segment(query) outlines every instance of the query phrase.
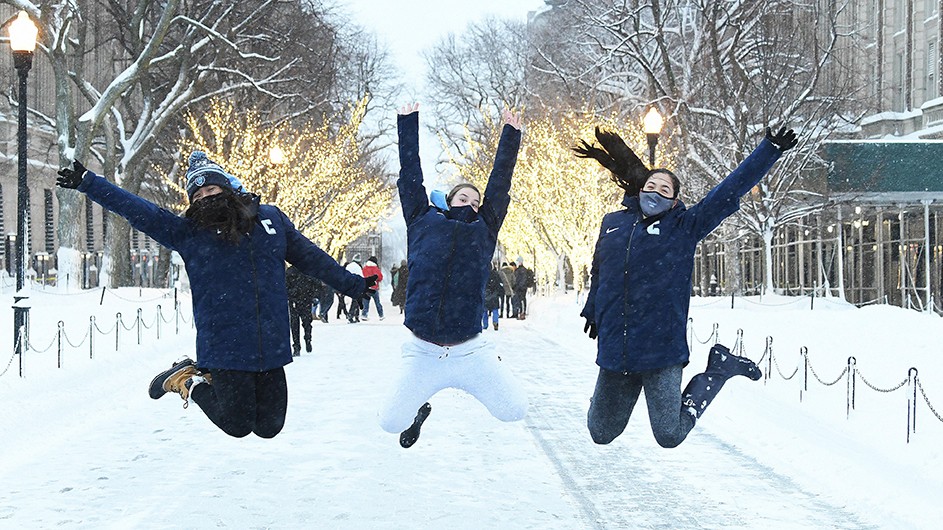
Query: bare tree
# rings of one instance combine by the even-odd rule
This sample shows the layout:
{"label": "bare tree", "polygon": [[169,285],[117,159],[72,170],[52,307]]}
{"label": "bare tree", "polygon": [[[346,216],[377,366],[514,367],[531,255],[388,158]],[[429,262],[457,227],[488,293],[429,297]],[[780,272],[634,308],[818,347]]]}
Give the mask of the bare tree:
{"label": "bare tree", "polygon": [[474,140],[483,141],[491,131],[482,114],[496,112],[504,106],[520,108],[528,101],[525,83],[529,55],[525,24],[518,22],[490,17],[479,23],[470,24],[462,34],[448,34],[425,53],[427,93],[433,107],[429,128],[440,136],[450,149],[463,153],[466,127]]}
{"label": "bare tree", "polygon": [[614,109],[638,117],[647,106],[656,105],[666,115],[680,156],[673,161],[683,176],[687,197],[699,197],[743,160],[762,138],[765,127],[789,126],[800,131],[802,142],[762,181],[737,217],[741,225],[764,240],[767,290],[773,286],[770,264],[771,237],[776,229],[822,206],[821,195],[808,183],[808,171],[822,164],[816,153],[819,143],[857,120],[861,87],[841,61],[839,51],[854,37],[856,28],[840,25],[852,2],[796,2],[787,0],[720,2],[704,0],[663,0],[608,2],[597,0],[571,0],[563,9],[572,22],[571,47],[581,50],[582,63],[558,63],[551,52],[542,53],[541,74],[559,76],[561,85],[586,93],[588,102],[603,110]]}
{"label": "bare tree", "polygon": [[[348,93],[341,85],[350,81],[347,59],[360,52],[362,58],[371,59],[369,49],[350,45],[354,40],[341,41],[337,23],[333,22],[321,2],[314,0],[244,0],[240,2],[157,0],[79,0],[42,6],[22,0],[0,0],[26,12],[40,24],[40,50],[52,64],[56,89],[56,110],[53,116],[33,115],[57,131],[59,164],[63,165],[74,159],[97,159],[106,176],[133,193],[161,190],[154,167],[154,160],[173,153],[171,138],[180,131],[182,112],[213,97],[253,98],[270,103],[270,115],[283,119],[309,120],[312,114],[332,111]],[[59,190],[58,263],[61,277],[78,283],[79,220],[84,213],[82,196],[70,190]],[[106,240],[107,270],[114,284],[128,281],[128,226],[117,221]]]}

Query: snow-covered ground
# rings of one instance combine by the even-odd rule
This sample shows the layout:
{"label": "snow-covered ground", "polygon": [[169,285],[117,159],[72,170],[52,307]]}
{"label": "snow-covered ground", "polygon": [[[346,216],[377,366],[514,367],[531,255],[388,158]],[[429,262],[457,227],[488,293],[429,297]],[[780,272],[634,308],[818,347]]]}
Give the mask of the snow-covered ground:
{"label": "snow-covered ground", "polygon": [[[771,335],[775,363],[768,381],[731,380],[685,442],[678,449],[664,450],[653,441],[642,400],[624,434],[609,446],[594,446],[585,430],[585,415],[596,374],[594,343],[584,336],[575,295],[535,298],[527,321],[502,320],[500,331],[485,331],[528,392],[532,405],[525,421],[507,424],[494,420],[480,404],[459,391],[445,391],[432,399],[433,410],[418,443],[407,451],[377,426],[376,411],[398,367],[400,343],[408,337],[400,315],[386,303],[387,319],[356,324],[315,322],[315,350],[288,366],[289,408],[285,429],[276,439],[233,439],[214,428],[195,405],[185,409],[174,394],[153,402],[144,389],[154,374],[191,349],[194,339],[186,296],[178,334],[171,293],[154,290],[123,289],[65,294],[33,290],[30,345],[22,364],[12,356],[12,309],[0,308],[0,373],[0,486],[0,526],[14,528],[390,528],[430,529],[527,528],[936,528],[943,516],[938,497],[943,488],[943,424],[925,402],[943,412],[943,377],[939,352],[943,328],[942,318],[882,305],[858,309],[832,301],[773,297],[741,299],[693,299],[691,315],[693,354],[686,378],[702,369],[714,338],[732,347],[741,328],[745,355],[760,360]],[[887,391],[906,380],[910,367],[917,367],[923,391],[917,390],[916,429],[907,442],[909,402],[915,395],[911,385]],[[854,409],[847,411],[848,378],[840,376],[853,355],[857,368]],[[802,347],[819,380],[810,371],[807,391],[803,391]],[[87,336],[90,315],[96,315],[92,358]],[[61,319],[65,335],[59,368],[57,324]],[[123,313],[115,351],[116,312]],[[135,318],[140,307],[142,321],[140,346]],[[158,340],[156,305],[163,313]]]}

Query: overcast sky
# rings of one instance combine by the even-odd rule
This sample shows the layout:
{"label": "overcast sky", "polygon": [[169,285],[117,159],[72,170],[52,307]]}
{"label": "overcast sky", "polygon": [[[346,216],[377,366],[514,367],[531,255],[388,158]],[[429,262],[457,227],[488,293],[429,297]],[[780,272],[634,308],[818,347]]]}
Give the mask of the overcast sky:
{"label": "overcast sky", "polygon": [[380,0],[338,0],[339,4],[351,6],[350,13],[355,22],[378,35],[381,42],[387,44],[396,65],[404,71],[404,78],[410,85],[408,95],[421,101],[421,96],[418,92],[421,85],[425,67],[421,52],[431,46],[440,38],[450,32],[459,33],[470,23],[478,21],[489,15],[526,21],[528,12],[537,10],[545,6],[544,0],[410,0],[402,1]]}

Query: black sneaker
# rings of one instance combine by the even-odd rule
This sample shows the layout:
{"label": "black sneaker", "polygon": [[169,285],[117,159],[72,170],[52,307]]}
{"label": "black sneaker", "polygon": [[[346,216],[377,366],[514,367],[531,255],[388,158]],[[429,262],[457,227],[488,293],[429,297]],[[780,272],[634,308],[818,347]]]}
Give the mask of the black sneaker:
{"label": "black sneaker", "polygon": [[149,396],[153,399],[158,399],[168,392],[165,388],[165,383],[180,372],[187,371],[195,372],[195,364],[193,360],[185,357],[173,364],[171,368],[157,375],[151,382],[149,386]]}
{"label": "black sneaker", "polygon": [[431,405],[427,402],[422,405],[419,409],[411,427],[401,433],[400,440],[400,445],[404,448],[409,448],[416,443],[419,437],[421,426],[428,417],[431,412]]}

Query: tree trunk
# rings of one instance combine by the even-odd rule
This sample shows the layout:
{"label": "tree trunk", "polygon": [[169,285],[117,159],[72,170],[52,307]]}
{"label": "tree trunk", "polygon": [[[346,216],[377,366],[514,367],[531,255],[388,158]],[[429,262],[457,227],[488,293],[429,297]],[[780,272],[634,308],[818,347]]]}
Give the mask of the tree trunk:
{"label": "tree trunk", "polygon": [[709,289],[709,279],[712,272],[709,263],[710,263],[707,251],[708,245],[712,245],[714,243],[706,243],[704,239],[699,243],[700,249],[700,269],[701,273],[695,281],[697,281],[699,286],[698,293],[699,296],[707,296],[710,294]]}
{"label": "tree trunk", "polygon": [[737,238],[732,233],[727,239],[724,246],[725,250],[724,255],[726,275],[723,281],[724,283],[725,294],[734,294],[743,292],[742,277],[742,265],[740,256],[741,246],[741,240]]}
{"label": "tree trunk", "polygon": [[80,193],[70,189],[56,188],[59,208],[59,216],[57,228],[57,233],[59,244],[56,263],[59,281],[58,285],[64,290],[77,290],[81,288],[82,271],[81,266],[81,260],[75,257],[81,253],[81,247],[79,235],[79,227],[85,224],[79,221],[84,218],[84,202]]}
{"label": "tree trunk", "polygon": [[763,294],[771,294],[774,292],[773,287],[773,277],[772,270],[773,266],[772,259],[772,248],[773,230],[771,224],[765,224],[762,234],[763,244],[763,249],[764,263],[763,261],[764,275]]}
{"label": "tree trunk", "polygon": [[[556,292],[559,293],[566,293],[566,276],[565,257],[563,254],[559,254],[556,259],[557,263],[557,272],[556,274],[558,282]],[[535,271],[536,274],[536,267],[534,267]]]}
{"label": "tree trunk", "polygon": [[171,251],[167,248],[161,245],[158,250],[158,261],[155,273],[155,280],[154,285],[158,288],[166,288],[172,286],[172,279],[170,275],[171,269]]}
{"label": "tree trunk", "polygon": [[130,226],[126,220],[119,216],[109,213],[107,217],[108,227],[108,235],[105,241],[105,261],[102,265],[102,278],[99,284],[111,287],[131,286],[133,279],[130,256]]}

